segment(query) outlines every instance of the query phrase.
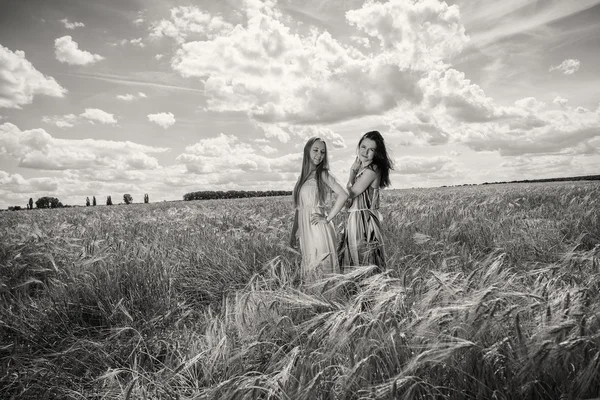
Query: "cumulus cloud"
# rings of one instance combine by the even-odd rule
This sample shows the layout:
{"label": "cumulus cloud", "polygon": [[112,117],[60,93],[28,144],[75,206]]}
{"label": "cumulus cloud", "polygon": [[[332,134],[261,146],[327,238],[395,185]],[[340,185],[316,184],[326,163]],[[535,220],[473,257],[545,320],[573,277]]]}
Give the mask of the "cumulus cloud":
{"label": "cumulus cloud", "polygon": [[[459,51],[467,40],[459,20],[458,8],[438,1],[429,0],[422,2],[395,2],[382,6],[378,3],[368,2],[361,9],[348,12],[346,18],[371,40],[380,44],[379,49],[364,53],[355,47],[343,44],[326,32],[320,32],[314,29],[304,35],[293,31],[272,2],[247,2],[243,8],[245,20],[231,29],[221,31],[218,36],[205,35],[202,40],[183,42],[172,60],[172,68],[185,77],[196,77],[205,81],[205,92],[208,97],[207,108],[213,111],[232,111],[247,112],[252,119],[263,123],[318,124],[338,122],[370,115],[379,115],[404,103],[417,104],[424,98],[420,82],[424,71],[434,68],[443,68],[445,59]],[[180,28],[167,35],[178,39],[188,28],[183,23]],[[164,28],[161,35],[166,35]]]}
{"label": "cumulus cloud", "polygon": [[185,165],[187,172],[202,175],[213,175],[217,177],[231,177],[231,173],[253,173],[250,176],[246,175],[242,180],[247,181],[253,176],[265,174],[298,172],[301,154],[290,154],[272,159],[256,153],[255,149],[250,144],[241,142],[234,136],[221,133],[217,136],[201,140],[193,145],[186,147],[185,152],[177,157],[177,161]]}
{"label": "cumulus cloud", "polygon": [[25,53],[18,50],[14,52],[7,48],[0,45],[0,108],[21,108],[22,105],[31,104],[35,95],[46,95],[54,97],[62,97],[68,92],[54,78],[46,76],[37,70],[25,57]]}
{"label": "cumulus cloud", "polygon": [[182,44],[190,34],[201,35],[207,37],[211,37],[233,29],[233,25],[226,22],[219,16],[213,16],[193,6],[179,6],[170,10],[170,19],[164,19],[152,25],[150,37],[153,39],[158,39],[164,37],[169,37]]}
{"label": "cumulus cloud", "polygon": [[117,122],[113,114],[111,114],[99,109],[90,108],[86,108],[84,112],[80,116],[90,121],[90,123],[99,122],[103,124],[116,124]]}
{"label": "cumulus cloud", "polygon": [[127,101],[132,101],[139,98],[146,98],[147,96],[146,94],[142,92],[138,92],[136,96],[136,94],[130,94],[128,93],[124,95],[117,95],[116,98],[120,100]]}
{"label": "cumulus cloud", "polygon": [[554,104],[559,105],[559,106],[564,108],[566,107],[568,103],[568,99],[566,99],[560,96],[556,96],[553,101]]}
{"label": "cumulus cloud", "polygon": [[131,38],[130,43],[138,46],[142,48],[146,47],[144,46],[146,45],[142,42],[142,38],[138,38],[136,39],[132,39]]}
{"label": "cumulus cloud", "polygon": [[41,120],[45,123],[54,125],[60,128],[69,128],[74,127],[78,117],[74,114],[67,114],[62,116],[43,116]]}
{"label": "cumulus cloud", "polygon": [[[3,194],[18,194],[21,201],[25,201],[30,196],[38,192],[53,192],[57,191],[58,187],[57,179],[47,177],[26,179],[19,174],[11,174],[5,171],[0,171],[0,196]],[[23,197],[21,194],[26,194],[29,196]]]}
{"label": "cumulus cloud", "polygon": [[104,59],[105,58],[97,54],[93,54],[87,51],[80,50],[77,42],[73,41],[72,37],[67,35],[60,38],[55,39],[55,55],[57,60],[63,63],[66,63],[70,65],[87,65],[92,64]]}
{"label": "cumulus cloud", "polygon": [[[421,111],[420,110],[412,112],[405,110],[400,110],[389,123],[392,134],[397,134],[405,139],[405,144],[440,145],[448,143],[450,135],[433,113]],[[415,139],[413,143],[404,134],[412,136]]]}
{"label": "cumulus cloud", "polygon": [[5,123],[0,126],[0,155],[9,156],[17,160],[20,167],[45,170],[80,170],[97,168],[131,170],[140,169],[154,169],[158,167],[158,161],[148,154],[165,152],[170,149],[141,145],[136,143],[86,139],[82,140],[71,140],[54,138],[43,129],[36,129],[21,131],[15,124]]}
{"label": "cumulus cloud", "polygon": [[564,73],[562,74],[570,75],[576,72],[580,67],[580,61],[577,59],[565,59],[561,64],[554,66],[549,67],[549,72],[551,72],[556,70],[561,71]]}
{"label": "cumulus cloud", "polygon": [[150,121],[157,124],[165,129],[167,129],[171,126],[176,122],[176,120],[173,113],[169,112],[163,112],[159,113],[153,114],[148,114],[147,116],[149,120]]}
{"label": "cumulus cloud", "polygon": [[515,156],[551,154],[581,154],[590,150],[589,143],[600,137],[600,115],[586,109],[575,109],[565,108],[560,110],[547,110],[521,117],[469,126],[463,125],[455,128],[457,140],[477,151],[498,151],[501,156]]}
{"label": "cumulus cloud", "polygon": [[451,68],[444,71],[437,70],[429,72],[428,76],[421,81],[421,85],[423,86],[428,107],[433,108],[440,106],[444,107],[448,114],[459,121],[471,123],[491,121],[508,118],[512,116],[519,116],[519,111],[512,109],[498,106],[478,85],[471,83],[471,81],[465,78],[466,74]]}
{"label": "cumulus cloud", "polygon": [[69,22],[67,18],[60,20],[60,22],[62,22],[64,24],[65,28],[72,30],[77,28],[80,27],[85,27],[85,24],[80,22]]}
{"label": "cumulus cloud", "polygon": [[404,157],[396,159],[395,172],[399,174],[428,174],[437,173],[455,162],[449,157],[442,156],[440,157],[429,157],[425,158],[421,157]]}

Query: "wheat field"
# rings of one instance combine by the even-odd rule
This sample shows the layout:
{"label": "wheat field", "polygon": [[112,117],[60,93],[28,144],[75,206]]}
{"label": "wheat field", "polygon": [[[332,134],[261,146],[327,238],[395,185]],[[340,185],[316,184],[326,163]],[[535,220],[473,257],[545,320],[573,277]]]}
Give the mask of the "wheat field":
{"label": "wheat field", "polygon": [[596,182],[560,182],[383,191],[382,206],[388,269],[379,274],[370,266],[357,267],[314,283],[301,283],[298,278],[300,255],[287,245],[293,215],[289,197],[156,203],[0,213],[0,399],[559,399],[586,399],[600,396],[600,184]]}

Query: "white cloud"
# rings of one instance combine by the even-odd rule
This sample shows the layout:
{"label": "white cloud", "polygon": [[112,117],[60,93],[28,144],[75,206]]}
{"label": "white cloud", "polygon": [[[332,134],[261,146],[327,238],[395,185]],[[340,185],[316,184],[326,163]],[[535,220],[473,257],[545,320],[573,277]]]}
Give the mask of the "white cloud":
{"label": "white cloud", "polygon": [[73,127],[77,120],[77,116],[73,114],[67,114],[62,116],[42,116],[42,122],[50,124],[55,125],[60,128],[69,128]]}
{"label": "white cloud", "polygon": [[142,42],[142,38],[138,38],[136,39],[132,39],[131,38],[130,43],[138,46],[142,48],[146,47],[144,46],[146,45]]}
{"label": "white cloud", "polygon": [[60,20],[60,22],[62,22],[64,24],[65,28],[72,30],[77,28],[80,27],[85,27],[85,24],[80,22],[69,22],[67,18]]}
{"label": "white cloud", "polygon": [[192,6],[180,6],[170,10],[171,15],[169,20],[165,19],[153,24],[150,35],[151,39],[158,39],[164,37],[169,37],[174,39],[179,43],[183,43],[190,34],[192,34],[210,37],[232,30],[233,26],[225,21],[219,16],[212,16],[208,13],[202,11],[196,7]]}
{"label": "white cloud", "polygon": [[134,20],[133,23],[137,26],[141,25],[144,21],[144,19],[142,18],[138,18]]}
{"label": "white cloud", "polygon": [[581,108],[572,109],[567,107],[560,110],[546,110],[520,117],[468,126],[463,124],[451,128],[456,139],[477,151],[498,151],[501,156],[539,155],[546,154],[582,154],[590,151],[589,143],[600,137],[600,114]]}
{"label": "white cloud", "polygon": [[554,100],[553,99],[553,103],[562,107],[566,107],[568,103],[568,99],[566,99],[560,96],[556,96]]}
{"label": "white cloud", "polygon": [[145,98],[147,97],[145,93],[139,91],[137,95],[128,93],[124,95],[117,95],[116,98],[125,101],[132,101],[139,98]]}
{"label": "white cloud", "polygon": [[36,129],[21,131],[15,124],[5,123],[0,126],[0,154],[9,156],[17,160],[20,167],[45,170],[54,170],[111,169],[123,170],[150,169],[158,168],[158,161],[147,154],[166,152],[170,149],[147,146],[134,143],[87,139],[81,140],[71,140],[54,138],[43,129]]}
{"label": "white cloud", "polygon": [[63,97],[67,92],[54,78],[46,76],[37,70],[25,57],[25,53],[18,50],[14,52],[7,48],[0,45],[0,108],[21,108],[22,105],[31,104],[35,95],[46,95],[54,97]]}
{"label": "white cloud", "polygon": [[556,70],[562,71],[565,75],[570,75],[576,72],[580,67],[580,61],[576,59],[565,59],[561,64],[554,66],[549,67],[549,72]]}
{"label": "white cloud", "polygon": [[164,56],[164,54],[156,54],[154,58],[157,60],[159,60],[163,58]]}
{"label": "white cloud", "polygon": [[104,124],[116,124],[117,122],[113,114],[111,114],[99,109],[90,108],[86,108],[84,112],[80,116],[87,119],[92,123],[95,121]]}
{"label": "white cloud", "polygon": [[160,113],[152,114],[148,114],[147,116],[149,120],[150,121],[166,129],[173,125],[176,121],[173,113],[169,112],[162,112]]}
{"label": "white cloud", "polygon": [[[205,81],[205,92],[208,97],[207,109],[214,111],[230,111],[247,112],[252,119],[265,123],[316,124],[330,123],[359,118],[368,115],[379,115],[405,103],[420,103],[423,97],[422,88],[419,82],[425,70],[444,67],[444,60],[459,51],[467,40],[458,15],[458,8],[437,1],[427,0],[416,4],[393,2],[382,5],[378,3],[367,3],[360,9],[346,13],[347,20],[380,45],[378,49],[372,44],[373,52],[365,54],[356,48],[340,43],[327,32],[319,32],[313,29],[304,35],[293,32],[273,3],[245,3],[246,20],[230,30],[221,31],[219,36],[206,35],[202,40],[183,43],[172,59],[172,68],[185,77],[197,77]],[[179,38],[181,30],[174,30],[168,35]]]}
{"label": "white cloud", "polygon": [[266,154],[273,154],[277,152],[278,150],[268,145],[265,145],[260,147],[260,149]]}
{"label": "white cloud", "polygon": [[73,41],[72,37],[67,35],[60,38],[55,39],[55,54],[58,61],[72,65],[86,65],[94,63],[104,59],[102,56],[85,51],[79,50],[77,42]]}
{"label": "white cloud", "polygon": [[402,143],[406,145],[418,144],[423,145],[440,145],[448,143],[450,139],[450,135],[440,122],[435,114],[431,112],[427,112],[419,110],[414,111],[408,110],[399,110],[391,119],[389,123],[391,133],[395,136],[402,138]]}
{"label": "white cloud", "polygon": [[242,143],[234,136],[221,133],[215,137],[203,139],[193,145],[186,147],[185,152],[177,157],[177,161],[181,162],[189,173],[212,176],[217,182],[223,179],[235,180],[232,174],[247,174],[239,177],[241,181],[251,181],[258,178],[264,174],[281,174],[299,171],[301,160],[301,154],[290,154],[273,159],[257,154],[255,150],[250,144]]}
{"label": "white cloud", "polygon": [[125,101],[131,101],[135,99],[136,97],[134,95],[130,94],[125,94],[127,95],[117,95],[116,98]]}
{"label": "white cloud", "polygon": [[443,156],[438,157],[429,157],[425,158],[421,157],[405,157],[397,158],[394,171],[399,174],[427,174],[438,173],[449,166],[454,164],[454,162],[451,158]]}

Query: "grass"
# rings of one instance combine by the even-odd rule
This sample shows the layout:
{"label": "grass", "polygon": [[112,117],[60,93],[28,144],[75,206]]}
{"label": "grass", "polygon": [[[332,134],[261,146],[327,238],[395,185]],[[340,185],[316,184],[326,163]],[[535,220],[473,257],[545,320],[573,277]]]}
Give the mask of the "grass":
{"label": "grass", "polygon": [[563,182],[391,191],[384,191],[382,209],[389,269],[379,275],[369,265],[310,284],[298,284],[299,254],[286,246],[292,220],[290,200],[285,197],[10,212],[0,213],[0,397],[10,399],[346,399],[591,398],[600,392],[600,320],[598,295],[600,287],[600,184],[589,182]]}

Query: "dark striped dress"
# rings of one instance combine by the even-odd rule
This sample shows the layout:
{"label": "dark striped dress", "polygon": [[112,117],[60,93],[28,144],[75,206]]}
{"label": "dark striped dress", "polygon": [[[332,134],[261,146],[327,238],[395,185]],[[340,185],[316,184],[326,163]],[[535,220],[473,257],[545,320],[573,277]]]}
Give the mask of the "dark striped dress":
{"label": "dark striped dress", "polygon": [[[349,214],[347,222],[341,233],[341,238],[338,247],[338,254],[339,264],[342,269],[345,266],[358,266],[375,265],[379,266],[381,271],[385,269],[385,256],[381,225],[381,215],[379,211],[380,199],[380,189],[370,187],[354,199],[352,205],[348,210]],[[355,180],[365,171],[363,170],[357,173]]]}

